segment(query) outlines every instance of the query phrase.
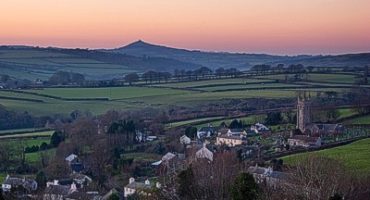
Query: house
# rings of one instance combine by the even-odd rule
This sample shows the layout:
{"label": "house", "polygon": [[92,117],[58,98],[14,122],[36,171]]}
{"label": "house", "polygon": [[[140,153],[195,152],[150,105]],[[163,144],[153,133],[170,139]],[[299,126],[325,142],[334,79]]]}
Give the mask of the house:
{"label": "house", "polygon": [[79,158],[78,157],[78,156],[74,154],[70,154],[70,155],[65,158],[65,159],[69,165],[74,161]]}
{"label": "house", "polygon": [[150,181],[147,178],[144,183],[142,182],[137,182],[132,176],[129,180],[129,184],[124,187],[124,197],[126,198],[133,194],[137,193],[141,195],[150,196],[150,191],[155,188],[160,188],[161,186],[162,185],[158,182],[157,181],[155,185],[152,185]]}
{"label": "house", "polygon": [[65,200],[83,200],[87,199],[92,200],[101,200],[103,199],[102,196],[100,196],[98,192],[94,191],[88,192],[83,192],[77,191],[75,192],[74,192],[65,196]]}
{"label": "house", "polygon": [[189,145],[191,143],[191,139],[185,135],[184,135],[180,137],[180,143],[184,145]]}
{"label": "house", "polygon": [[21,178],[17,177],[10,177],[8,174],[7,176],[2,184],[2,191],[5,192],[9,192],[13,189],[23,189],[27,192],[25,193],[30,193],[36,191],[38,186],[36,181],[32,179]]}
{"label": "house", "polygon": [[216,145],[226,145],[230,147],[234,147],[246,143],[246,140],[244,136],[225,135],[221,135],[216,138]]}
{"label": "house", "polygon": [[343,133],[344,131],[344,126],[341,124],[310,124],[309,126],[308,124],[305,133],[308,135],[312,136],[321,137],[331,135],[338,135]]}
{"label": "house", "polygon": [[79,173],[72,173],[70,176],[70,177],[73,181],[75,183],[81,188],[85,187],[83,186],[88,186],[92,181],[92,180],[89,176]]}
{"label": "house", "polygon": [[247,134],[247,132],[243,129],[228,129],[227,133],[225,133],[229,136],[239,136],[243,135],[246,136]]}
{"label": "house", "polygon": [[74,182],[70,185],[61,185],[60,186],[59,181],[55,180],[53,182],[49,182],[48,181],[47,186],[44,192],[43,200],[64,200],[68,196],[75,192],[79,192],[77,190],[77,186]]}
{"label": "house", "polygon": [[158,139],[158,137],[156,136],[147,136],[146,141],[149,142],[153,141]]}
{"label": "house", "polygon": [[206,148],[206,144],[203,144],[203,147],[195,153],[195,158],[198,159],[205,159],[209,161],[213,161],[213,153],[209,150]]}
{"label": "house", "polygon": [[116,189],[114,188],[112,189],[104,195],[101,199],[102,200],[107,200],[111,199],[111,196],[114,195],[118,196],[118,199],[121,200],[125,199],[124,195]]}
{"label": "house", "polygon": [[308,148],[309,147],[319,147],[322,145],[322,141],[320,137],[312,137],[305,135],[295,135],[288,139],[288,144],[292,147],[296,146]]}
{"label": "house", "polygon": [[256,183],[261,184],[267,184],[267,185],[276,187],[284,181],[288,176],[288,174],[282,172],[276,171],[274,171],[272,167],[266,167],[268,168],[263,167],[259,167],[258,165],[254,166],[249,167],[247,171],[251,174],[252,174],[256,182]]}
{"label": "house", "polygon": [[208,127],[204,127],[200,128],[197,132],[197,138],[200,139],[205,137],[209,137],[213,136],[216,132],[216,129],[210,125]]}
{"label": "house", "polygon": [[270,132],[269,128],[263,124],[259,123],[255,123],[257,124],[251,126],[250,130],[256,134],[267,133],[265,132]]}

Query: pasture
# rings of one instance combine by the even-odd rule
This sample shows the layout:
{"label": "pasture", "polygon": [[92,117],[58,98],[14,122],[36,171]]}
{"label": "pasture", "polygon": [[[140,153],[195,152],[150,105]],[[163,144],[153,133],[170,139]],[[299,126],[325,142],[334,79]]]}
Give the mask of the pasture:
{"label": "pasture", "polygon": [[303,153],[287,156],[282,158],[285,164],[292,165],[298,162],[303,158],[308,155],[313,154],[330,158],[337,160],[343,163],[345,167],[346,167],[354,172],[359,174],[364,173],[370,173],[370,139],[364,139],[359,141],[358,141],[342,146],[329,149],[322,150],[315,152]]}
{"label": "pasture", "polygon": [[[305,81],[315,82],[320,83],[331,83],[350,84],[354,84],[356,80],[357,76],[356,75],[348,74],[339,74],[319,73],[308,73],[307,75],[303,75],[302,79]],[[285,80],[286,78],[290,79],[294,77],[296,75],[292,74],[279,74],[277,75],[273,75],[261,76],[259,77],[265,79],[278,80]]]}
{"label": "pasture", "polygon": [[[146,107],[166,107],[170,105],[189,106],[193,106],[235,99],[258,98],[295,98],[297,91],[304,90],[325,92],[330,91],[342,92],[347,86],[351,88],[350,84],[339,85],[338,88],[331,86],[327,89],[319,84],[334,84],[332,83],[320,83],[310,82],[309,84],[303,83],[277,83],[275,79],[283,78],[284,75],[275,75],[273,76],[266,76],[260,79],[252,78],[236,78],[216,79],[186,82],[155,84],[151,86],[114,87],[106,88],[50,88],[27,90],[8,91],[0,90],[0,104],[4,105],[6,108],[22,112],[26,111],[38,116],[42,115],[59,114],[67,115],[75,110],[88,111],[94,114],[101,114],[112,109],[118,110],[133,109],[138,109]],[[343,76],[348,80],[353,80],[355,75],[339,74],[328,74],[330,80],[342,80]],[[324,79],[324,74],[311,74],[317,80]],[[70,62],[72,58],[63,58]],[[55,55],[59,60],[63,59]],[[79,60],[80,64],[85,60]]]}

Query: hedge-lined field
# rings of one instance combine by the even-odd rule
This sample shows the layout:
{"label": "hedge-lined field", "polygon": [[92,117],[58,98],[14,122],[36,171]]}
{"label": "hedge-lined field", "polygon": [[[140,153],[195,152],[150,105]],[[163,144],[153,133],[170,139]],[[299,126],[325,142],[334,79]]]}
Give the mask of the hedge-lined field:
{"label": "hedge-lined field", "polygon": [[[332,83],[333,83],[354,84],[356,80],[356,75],[346,74],[336,74],[322,73],[324,74],[318,73],[309,73],[308,75],[307,73],[307,78],[306,80],[306,75],[303,75],[303,80],[311,81],[313,82]],[[283,74],[277,74],[279,75],[274,75],[260,76],[260,78],[276,80],[285,80],[286,76],[289,78],[292,78],[296,75],[292,74],[287,74],[289,75]]]}
{"label": "hedge-lined field", "polygon": [[285,164],[292,165],[298,162],[307,155],[314,154],[338,160],[342,162],[343,164],[354,172],[358,172],[359,174],[364,173],[370,173],[370,139],[362,139],[364,140],[357,141],[350,144],[338,147],[323,150],[315,152],[306,153],[302,153],[288,156],[282,158]]}

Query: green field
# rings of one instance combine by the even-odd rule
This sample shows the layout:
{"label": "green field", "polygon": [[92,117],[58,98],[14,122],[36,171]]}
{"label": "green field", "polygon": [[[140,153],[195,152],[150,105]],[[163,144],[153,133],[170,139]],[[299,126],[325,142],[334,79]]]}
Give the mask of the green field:
{"label": "green field", "polygon": [[126,66],[100,62],[96,60],[79,57],[72,55],[49,51],[42,49],[0,49],[0,62],[11,67],[4,67],[0,68],[0,74],[7,74],[14,77],[19,77],[26,78],[30,80],[35,80],[36,78],[40,78],[46,80],[53,74],[58,71],[65,71],[82,73],[87,77],[91,79],[109,77],[125,74],[136,71]]}
{"label": "green field", "polygon": [[21,138],[38,137],[49,137],[55,132],[53,131],[41,131],[39,132],[34,132],[18,134],[2,135],[1,134],[0,139],[4,139],[17,138]]}
{"label": "green field", "polygon": [[369,125],[370,123],[370,115],[365,115],[367,116],[363,116],[357,117],[353,119],[347,121],[344,123],[351,124],[362,124]]}
{"label": "green field", "polygon": [[338,160],[342,162],[343,164],[354,172],[363,173],[370,173],[370,139],[362,139],[364,140],[357,141],[350,144],[338,147],[323,150],[315,152],[297,154],[288,156],[282,158],[287,165],[293,165],[298,162],[304,157],[310,154],[314,154]]}
{"label": "green field", "polygon": [[[37,99],[44,102],[27,102],[23,100],[17,100],[1,99],[1,104],[10,109],[21,111],[27,111],[36,115],[45,115],[58,113],[61,114],[69,114],[74,110],[89,111],[95,114],[100,114],[112,109],[118,110],[127,109],[137,109],[145,107],[159,107],[171,105],[179,105],[192,106],[207,103],[233,99],[256,98],[287,98],[296,96],[296,91],[280,90],[276,89],[235,91],[211,92],[205,92],[189,91],[177,89],[142,87],[118,87],[114,88],[51,88],[40,90],[27,90],[27,92],[32,92],[36,94],[24,94],[9,92],[2,92],[3,95],[21,97],[29,99]],[[86,98],[86,100],[70,101],[39,96],[39,94],[51,95],[56,97],[69,98]],[[91,99],[105,97],[110,99],[109,101],[97,100]]]}
{"label": "green field", "polygon": [[206,118],[203,118],[188,120],[176,122],[173,122],[166,125],[166,127],[171,128],[187,125],[196,123],[200,123],[204,121],[213,120],[215,120],[223,118],[224,117],[210,117]]}
{"label": "green field", "polygon": [[218,126],[223,122],[225,122],[227,126],[228,125],[234,120],[240,120],[245,124],[253,124],[259,122],[261,122],[262,123],[266,117],[266,115],[255,115],[251,116],[237,118],[227,119],[215,120],[211,122],[200,124],[195,126],[198,128],[205,127],[209,126],[207,125],[213,125],[211,126],[216,127]]}
{"label": "green field", "polygon": [[[92,88],[51,88],[28,90],[23,90],[18,92],[10,91],[0,91],[0,103],[9,109],[16,110],[21,112],[26,111],[38,116],[42,115],[59,114],[69,115],[73,110],[88,111],[94,114],[102,114],[109,110],[140,109],[146,107],[154,107],[159,108],[171,105],[188,106],[193,106],[212,103],[221,102],[233,99],[260,98],[292,98],[296,96],[297,92],[303,89],[311,91],[332,91],[341,92],[346,89],[340,88],[322,88],[318,86],[307,88],[308,85],[277,83],[273,80],[268,80],[265,78],[278,79],[283,78],[284,75],[275,75],[273,76],[266,76],[262,79],[242,78],[214,79],[210,80],[174,83],[167,83],[155,85],[152,87],[140,87],[136,86],[130,87]],[[354,75],[340,74],[310,74],[310,77],[316,77],[315,80],[325,81],[325,75],[329,76],[327,81],[335,81],[342,80],[346,83],[349,80],[354,80]],[[61,58],[56,55],[59,60],[68,59],[63,62],[69,63],[75,59],[69,58]],[[88,61],[83,60],[79,60],[79,64]]]}
{"label": "green field", "polygon": [[176,83],[158,84],[153,85],[156,86],[168,87],[177,88],[189,88],[204,87],[216,85],[222,85],[239,84],[244,85],[247,83],[256,83],[267,82],[271,82],[271,80],[254,79],[244,78],[231,78],[227,79],[223,79],[203,80],[199,81],[183,82]]}
{"label": "green field", "polygon": [[[356,77],[355,75],[345,74],[325,74],[313,73],[309,73],[307,77],[307,81],[317,82],[328,83],[335,83],[350,84],[354,84],[356,79]],[[272,75],[262,76],[260,77],[266,79],[281,80],[285,80],[285,74],[281,74],[277,75]],[[294,74],[289,74],[288,77],[288,79],[294,77]],[[304,74],[303,79],[304,80],[306,80],[306,76]]]}

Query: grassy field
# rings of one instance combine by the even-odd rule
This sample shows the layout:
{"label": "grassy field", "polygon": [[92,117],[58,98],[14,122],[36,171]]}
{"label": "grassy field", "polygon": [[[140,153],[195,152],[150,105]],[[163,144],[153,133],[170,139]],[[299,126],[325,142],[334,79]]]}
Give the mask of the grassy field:
{"label": "grassy field", "polygon": [[[324,74],[312,73],[307,75],[307,81],[319,82],[326,83],[337,83],[350,84],[354,84],[356,79],[356,77],[355,75],[345,74]],[[278,75],[274,75],[262,76],[260,77],[266,79],[281,80],[285,80],[285,74],[280,74]],[[294,77],[294,74],[290,74],[289,76],[288,74],[288,79]],[[306,79],[305,74],[303,78],[305,81]]]}
{"label": "grassy field", "polygon": [[34,132],[18,134],[2,135],[1,134],[0,139],[4,139],[17,138],[21,138],[38,137],[47,137],[51,136],[54,132],[55,131],[42,131],[38,132]]}
{"label": "grassy field", "polygon": [[347,124],[364,124],[369,125],[370,123],[370,115],[365,115],[367,116],[363,116],[357,117],[353,119],[346,121],[344,122]]}
{"label": "grassy field", "polygon": [[49,144],[50,140],[50,138],[44,137],[39,137],[35,138],[26,138],[20,139],[22,138],[12,139],[4,139],[0,140],[0,143],[4,143],[13,144],[18,145],[16,144],[21,144],[25,147],[39,146],[43,143],[45,142],[45,143]]}
{"label": "grassy field", "polygon": [[223,118],[224,117],[209,117],[207,118],[203,118],[188,120],[176,122],[170,123],[166,125],[166,127],[171,128],[177,127],[190,124],[196,123],[200,123],[204,121],[213,120],[215,120]]}
{"label": "grassy field", "polygon": [[205,87],[215,85],[220,85],[239,84],[244,85],[247,83],[256,83],[267,82],[271,82],[271,80],[254,79],[244,78],[234,78],[230,79],[223,79],[203,80],[199,81],[183,82],[176,83],[158,84],[153,85],[156,86],[168,87],[177,88],[188,88]]}
{"label": "grassy field", "polygon": [[[23,90],[28,93],[20,93],[9,91],[0,91],[0,96],[1,104],[10,109],[22,112],[26,111],[38,116],[42,115],[59,114],[69,115],[73,110],[88,111],[94,114],[101,114],[112,109],[118,110],[133,109],[138,109],[146,107],[165,107],[169,105],[192,106],[234,99],[259,98],[291,98],[295,97],[298,91],[303,89],[313,91],[334,91],[341,92],[346,89],[340,88],[320,88],[320,86],[305,88],[305,86],[294,84],[275,83],[274,80],[268,80],[264,78],[281,79],[285,75],[275,75],[273,76],[267,76],[262,79],[245,78],[225,79],[218,79],[177,83],[157,84],[161,87],[140,87],[136,86],[130,87],[98,88],[50,88],[34,90]],[[328,74],[328,82],[342,80],[345,82],[350,82],[347,80],[354,80],[354,75],[338,74]],[[324,74],[311,74],[310,77],[315,77],[315,80],[325,81]],[[60,58],[56,55],[60,62],[64,59],[66,63],[72,62],[73,58]],[[201,91],[186,90],[189,88],[194,88]],[[87,61],[84,60],[78,60],[79,64]],[[52,97],[46,97],[42,95],[48,95]]]}
{"label": "grassy field", "polygon": [[82,73],[90,79],[101,78],[109,76],[114,76],[126,74],[135,71],[123,65],[118,65],[105,63],[91,59],[86,59],[84,58],[66,54],[35,49],[25,49],[21,50],[7,49],[0,49],[0,62],[11,67],[4,67],[0,68],[0,74],[7,74],[11,76],[26,78],[32,80],[40,78],[45,80],[57,71],[66,71]]}
{"label": "grassy field", "polygon": [[364,140],[357,141],[350,144],[334,148],[314,152],[297,154],[283,157],[284,163],[289,165],[293,165],[298,162],[304,157],[310,154],[315,154],[323,156],[341,161],[344,165],[355,172],[364,173],[370,173],[370,139],[362,139]]}
{"label": "grassy field", "polygon": [[266,117],[266,115],[252,115],[254,116],[250,116],[238,118],[227,119],[215,120],[211,122],[200,124],[195,126],[198,128],[205,127],[209,125],[209,124],[215,127],[219,126],[222,122],[225,122],[228,126],[234,119],[240,120],[245,124],[253,124],[259,122],[263,122]]}

